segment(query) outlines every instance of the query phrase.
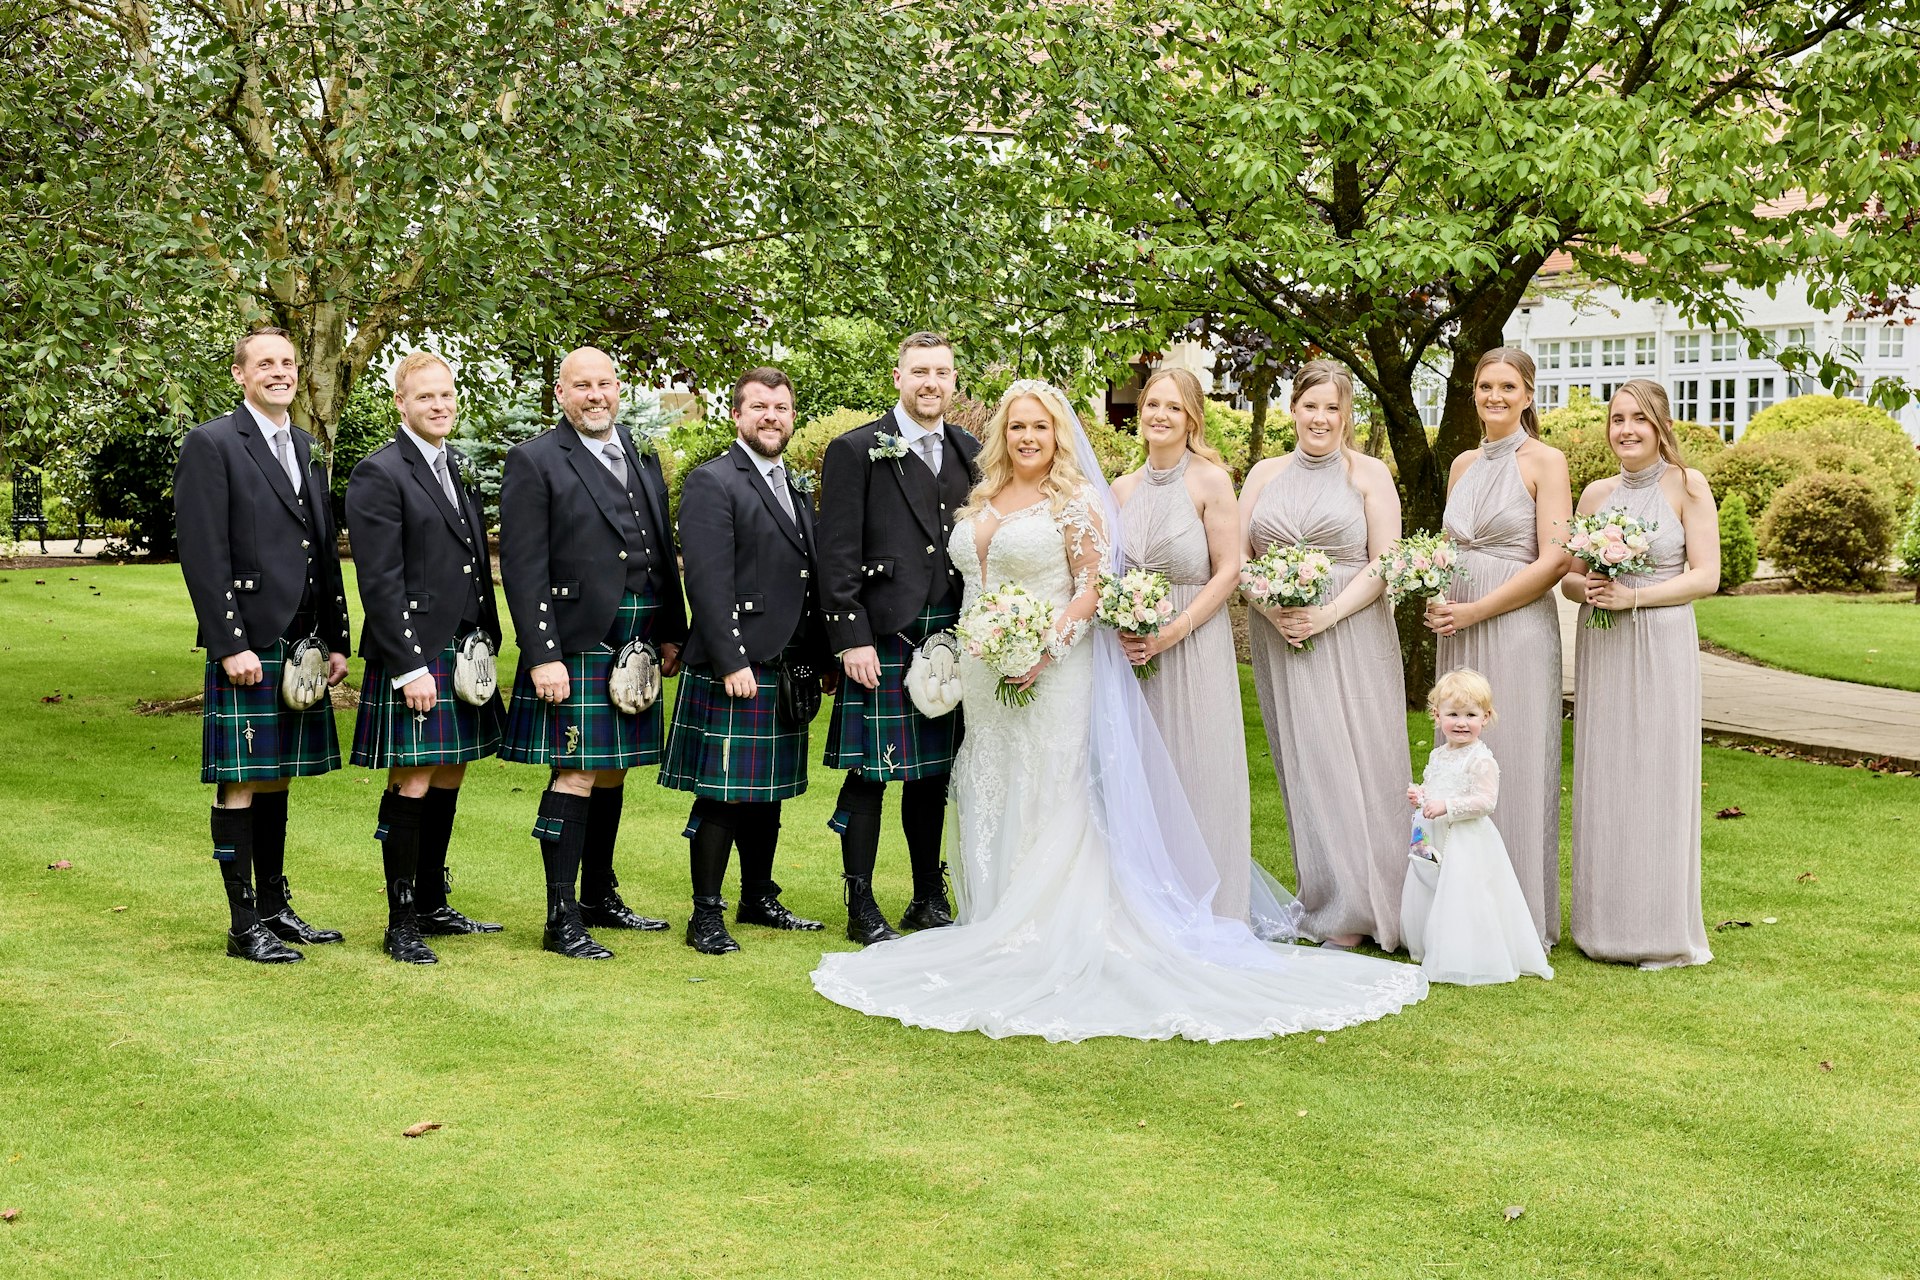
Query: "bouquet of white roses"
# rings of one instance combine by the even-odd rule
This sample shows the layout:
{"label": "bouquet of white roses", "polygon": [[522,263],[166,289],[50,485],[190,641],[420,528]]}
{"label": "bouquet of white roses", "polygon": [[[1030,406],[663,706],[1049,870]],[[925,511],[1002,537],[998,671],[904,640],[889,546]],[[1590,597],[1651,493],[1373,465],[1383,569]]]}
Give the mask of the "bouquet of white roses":
{"label": "bouquet of white roses", "polygon": [[[1331,559],[1323,550],[1302,545],[1275,545],[1264,554],[1246,563],[1240,573],[1240,590],[1249,603],[1260,608],[1303,608],[1325,604],[1331,593],[1333,566]],[[1299,647],[1304,651],[1312,651],[1313,645],[1311,637]]]}
{"label": "bouquet of white roses", "polygon": [[[1657,522],[1645,521],[1621,510],[1606,510],[1596,513],[1574,516],[1565,548],[1590,571],[1613,579],[1625,574],[1648,574],[1655,568],[1651,553],[1651,536],[1658,526]],[[1613,624],[1612,611],[1595,606],[1585,626],[1592,629],[1610,629]]]}
{"label": "bouquet of white roses", "polygon": [[1019,688],[1016,683],[1045,656],[1056,616],[1056,606],[1012,582],[980,594],[959,618],[954,632],[967,653],[1001,676],[995,694],[1003,705],[1025,706],[1037,695],[1034,687]]}
{"label": "bouquet of white roses", "polygon": [[[1101,572],[1095,621],[1101,625],[1138,635],[1154,635],[1174,616],[1169,579],[1160,572],[1142,569],[1134,569],[1118,575],[1108,572]],[[1158,670],[1156,658],[1133,668],[1138,679],[1151,678]]]}
{"label": "bouquet of white roses", "polygon": [[1459,552],[1454,543],[1444,534],[1410,534],[1394,542],[1375,563],[1372,572],[1385,580],[1390,601],[1396,605],[1409,596],[1428,597],[1444,597],[1453,581],[1469,576],[1458,564]]}

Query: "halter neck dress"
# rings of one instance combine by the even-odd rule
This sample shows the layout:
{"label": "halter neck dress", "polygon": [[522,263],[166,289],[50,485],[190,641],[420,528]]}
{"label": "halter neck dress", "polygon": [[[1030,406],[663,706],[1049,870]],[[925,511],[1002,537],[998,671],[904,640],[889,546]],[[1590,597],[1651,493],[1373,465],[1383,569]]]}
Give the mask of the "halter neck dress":
{"label": "halter neck dress", "polygon": [[[1705,934],[1701,896],[1701,692],[1697,632],[1690,604],[1616,611],[1610,630],[1587,629],[1591,606],[1583,606],[1577,641],[1575,743],[1572,815],[1572,934],[1580,949],[1593,959],[1663,966],[1707,963],[1712,957]],[[1639,472],[1625,472],[1607,506],[1656,523],[1650,541],[1655,567],[1649,575],[1621,575],[1623,586],[1648,586],[1673,578],[1685,568],[1685,530],[1659,485],[1667,464],[1662,460]]]}
{"label": "halter neck dress", "polygon": [[[1493,817],[1542,940],[1549,948],[1560,936],[1560,833],[1562,754],[1562,642],[1557,609],[1551,591],[1532,602],[1437,640],[1437,671],[1469,668],[1485,676],[1492,686],[1498,719],[1481,736],[1500,767],[1501,802]],[[1479,455],[1456,483],[1445,507],[1444,530],[1462,550],[1460,563],[1468,575],[1449,590],[1451,601],[1475,601],[1498,589],[1538,558],[1537,508],[1520,472],[1517,455],[1527,436],[1519,430],[1501,440],[1481,442]]]}
{"label": "halter neck dress", "polygon": [[[1391,608],[1383,597],[1314,638],[1312,651],[1292,650],[1274,626],[1255,610],[1248,616],[1254,671],[1269,747],[1284,800],[1298,881],[1296,892],[1306,912],[1302,929],[1314,938],[1353,933],[1370,935],[1386,951],[1400,945],[1399,913],[1410,828],[1405,796],[1411,777],[1401,653]],[[1317,458],[1296,449],[1290,461],[1260,492],[1250,516],[1251,547],[1256,557],[1278,543],[1318,547],[1335,563],[1331,600],[1370,565],[1364,501],[1349,479],[1343,450]]]}
{"label": "halter neck dress", "polygon": [[[1245,921],[1249,915],[1251,837],[1250,795],[1237,663],[1229,614],[1225,608],[1158,657],[1158,672],[1139,685],[1221,879],[1213,903],[1214,914]],[[1168,577],[1176,616],[1199,596],[1213,572],[1205,528],[1185,481],[1190,454],[1183,454],[1176,466],[1162,471],[1147,466],[1121,514],[1124,553],[1127,566],[1160,572]]]}

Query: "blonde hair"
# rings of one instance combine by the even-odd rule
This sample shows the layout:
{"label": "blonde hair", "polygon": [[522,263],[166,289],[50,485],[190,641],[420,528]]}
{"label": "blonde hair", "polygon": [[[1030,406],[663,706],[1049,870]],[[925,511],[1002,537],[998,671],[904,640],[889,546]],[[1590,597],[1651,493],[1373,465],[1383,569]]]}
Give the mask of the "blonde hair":
{"label": "blonde hair", "polygon": [[1515,369],[1521,376],[1529,401],[1521,414],[1521,425],[1526,434],[1535,439],[1540,439],[1540,420],[1534,400],[1536,375],[1536,363],[1526,352],[1516,347],[1502,346],[1485,352],[1476,365],[1474,379],[1476,385],[1486,368],[1494,364],[1505,364]]}
{"label": "blonde hair", "polygon": [[1496,718],[1491,685],[1485,676],[1469,668],[1459,668],[1442,675],[1429,693],[1426,704],[1429,713],[1437,716],[1443,706],[1452,705],[1482,712],[1490,726]]}
{"label": "blonde hair", "polygon": [[1333,360],[1317,359],[1303,365],[1293,379],[1289,407],[1291,411],[1308,391],[1323,385],[1331,385],[1337,394],[1344,426],[1341,442],[1341,449],[1352,448],[1354,435],[1353,404],[1354,394],[1351,376],[1345,367]]}
{"label": "blonde hair", "polygon": [[412,374],[430,366],[438,366],[447,370],[450,376],[453,372],[448,362],[435,353],[425,350],[416,350],[405,355],[395,366],[392,372],[392,385],[396,395],[402,394],[408,379]]}
{"label": "blonde hair", "polygon": [[1039,487],[1056,517],[1087,483],[1075,459],[1074,418],[1061,392],[1046,382],[1026,378],[1012,384],[1002,395],[985,430],[976,463],[981,476],[955,520],[977,513],[1013,480],[1013,468],[1006,440],[1007,424],[1011,405],[1021,399],[1032,398],[1044,407],[1055,431],[1055,450],[1048,473]]}
{"label": "blonde hair", "polygon": [[[1680,473],[1684,485],[1689,493],[1694,492],[1693,481],[1682,455],[1673,423],[1668,395],[1660,383],[1647,379],[1633,379],[1623,384],[1615,394],[1615,399],[1622,395],[1629,396],[1655,428],[1658,455]],[[1609,424],[1611,419],[1611,402],[1609,402]]]}
{"label": "blonde hair", "polygon": [[1195,374],[1184,368],[1172,367],[1158,369],[1149,374],[1140,392],[1140,402],[1143,406],[1147,395],[1156,383],[1163,380],[1172,382],[1187,421],[1186,450],[1224,469],[1226,465],[1220,453],[1207,442],[1205,432],[1205,396],[1199,380]]}

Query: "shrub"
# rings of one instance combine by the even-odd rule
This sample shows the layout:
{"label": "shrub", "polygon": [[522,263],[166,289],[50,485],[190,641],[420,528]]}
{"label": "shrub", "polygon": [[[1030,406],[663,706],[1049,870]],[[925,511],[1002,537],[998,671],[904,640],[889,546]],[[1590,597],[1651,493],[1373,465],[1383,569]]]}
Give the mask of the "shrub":
{"label": "shrub", "polygon": [[1792,481],[1817,472],[1858,476],[1874,487],[1891,506],[1897,502],[1899,490],[1887,471],[1868,452],[1813,432],[1771,435],[1754,441],[1744,439],[1726,451],[1712,478],[1717,492],[1741,494],[1750,510],[1763,516],[1777,493]]}
{"label": "shrub", "polygon": [[370,370],[355,383],[336,425],[331,458],[331,483],[335,494],[343,496],[354,467],[393,438],[400,425],[398,411],[394,405],[391,384]]}
{"label": "shrub", "polygon": [[[1607,440],[1607,403],[1591,396],[1583,387],[1572,388],[1566,405],[1541,415],[1541,439],[1562,451],[1568,462],[1572,493],[1576,502],[1588,484],[1617,474],[1621,467]],[[1674,426],[1683,459],[1688,466],[1704,473],[1718,490],[1718,471],[1728,452],[1716,429],[1687,421],[1676,421]]]}
{"label": "shrub", "polygon": [[1910,507],[1902,534],[1895,551],[1895,560],[1900,573],[1916,583],[1916,603],[1920,603],[1920,498],[1916,498]]}
{"label": "shrub", "polygon": [[1852,399],[1827,395],[1803,395],[1780,402],[1754,416],[1746,426],[1742,439],[1762,439],[1775,434],[1803,431],[1811,427],[1844,423],[1896,437],[1911,449],[1912,445],[1897,421],[1880,409]]}
{"label": "shrub", "polygon": [[862,409],[839,407],[806,421],[795,433],[788,446],[785,457],[790,472],[809,472],[817,478],[821,473],[826,447],[838,436],[875,420],[879,413]]}
{"label": "shrub", "polygon": [[797,421],[807,422],[843,407],[866,411],[865,421],[870,421],[898,399],[890,377],[897,358],[897,339],[877,322],[860,318],[826,317],[813,322],[805,337],[794,337],[788,353],[777,362],[794,382]]}
{"label": "shrub", "polygon": [[[1206,403],[1206,434],[1208,443],[1220,453],[1237,480],[1243,477],[1251,465],[1252,413],[1210,399]],[[1286,453],[1294,447],[1295,433],[1290,415],[1278,407],[1270,406],[1266,420],[1262,457],[1271,457]]]}
{"label": "shrub", "polygon": [[1862,476],[1816,472],[1788,483],[1775,497],[1760,526],[1760,546],[1772,562],[1789,573],[1798,584],[1811,590],[1877,586],[1881,583],[1880,566],[1888,556],[1893,542],[1893,509],[1882,492]]}
{"label": "shrub", "polygon": [[158,409],[131,415],[129,425],[110,434],[88,461],[90,487],[96,515],[107,519],[127,521],[129,550],[143,544],[154,557],[171,557],[177,548],[173,495],[173,473],[187,424]]}
{"label": "shrub", "polygon": [[1719,508],[1720,562],[1721,566],[1720,591],[1729,592],[1751,581],[1757,569],[1758,547],[1755,534],[1745,501],[1739,494],[1725,497]]}

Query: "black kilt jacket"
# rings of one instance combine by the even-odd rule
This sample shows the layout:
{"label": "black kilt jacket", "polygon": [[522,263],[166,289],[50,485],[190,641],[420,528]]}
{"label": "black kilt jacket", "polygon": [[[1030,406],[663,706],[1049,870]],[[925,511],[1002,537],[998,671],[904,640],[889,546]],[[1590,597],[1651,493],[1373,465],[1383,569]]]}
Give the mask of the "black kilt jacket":
{"label": "black kilt jacket", "polygon": [[964,503],[974,481],[974,460],[981,446],[973,436],[951,424],[944,425],[942,470],[937,477],[915,453],[896,459],[870,459],[879,434],[895,435],[899,427],[892,412],[838,437],[828,445],[823,462],[819,524],[822,605],[828,642],[833,653],[873,644],[875,638],[901,631],[950,586],[956,606],[963,583],[946,550],[955,514]]}
{"label": "black kilt jacket", "polygon": [[306,599],[315,617],[318,634],[332,652],[350,654],[350,626],[338,553],[327,470],[316,456],[312,437],[296,427],[290,436],[303,483],[298,496],[255,418],[243,404],[228,414],[195,427],[184,437],[173,480],[180,563],[198,623],[197,642],[214,662],[244,651],[264,651],[281,638]]}
{"label": "black kilt jacket", "polygon": [[360,640],[362,655],[380,662],[389,678],[429,664],[453,640],[462,621],[475,621],[499,647],[501,631],[484,520],[459,472],[459,455],[447,450],[459,504],[449,502],[429,463],[413,441],[398,433],[395,439],[360,462],[350,476],[346,497],[346,522],[357,571],[357,584],[365,615]]}
{"label": "black kilt jacket", "polygon": [[[649,589],[661,607],[653,627],[655,644],[683,644],[687,634],[686,610],[668,508],[667,485],[657,456],[639,454],[626,427],[616,426],[638,503],[639,524],[601,461],[588,453],[573,426],[564,422],[508,452],[500,500],[500,556],[503,587],[519,644],[519,670],[597,648],[608,634],[627,589]],[[652,557],[653,564],[640,583],[642,557]]]}
{"label": "black kilt jacket", "polygon": [[816,538],[808,497],[793,490],[796,519],[788,518],[743,445],[736,441],[725,453],[690,472],[682,489],[679,528],[692,626],[683,661],[722,677],[757,663],[771,662],[796,641],[811,660],[823,663],[827,657],[818,622]]}

